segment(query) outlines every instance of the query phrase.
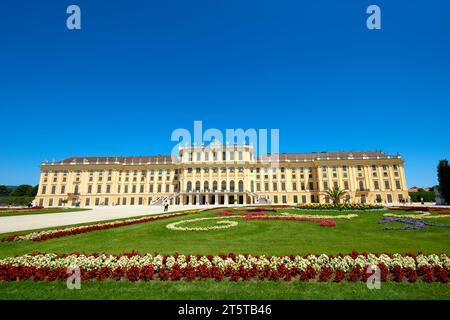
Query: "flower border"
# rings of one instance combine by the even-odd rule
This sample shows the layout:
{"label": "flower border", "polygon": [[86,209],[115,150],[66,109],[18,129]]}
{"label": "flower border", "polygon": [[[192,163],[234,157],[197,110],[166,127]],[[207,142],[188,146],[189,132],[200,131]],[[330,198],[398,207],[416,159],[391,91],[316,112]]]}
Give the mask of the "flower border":
{"label": "flower border", "polygon": [[48,254],[32,254],[0,259],[0,281],[39,280],[52,281],[65,280],[69,277],[68,268],[80,268],[81,280],[101,280],[107,279],[136,281],[167,280],[193,280],[209,278],[217,280],[242,281],[254,280],[317,281],[325,282],[330,281],[338,282],[347,281],[366,281],[373,274],[367,271],[370,266],[379,266],[382,281],[403,281],[414,282],[420,279],[425,282],[437,282],[448,283],[450,274],[450,258],[445,254],[396,254],[360,253],[355,251],[347,255],[340,254],[336,256],[322,254],[318,255],[256,256],[245,254],[193,255],[171,255],[167,256],[146,254],[142,255],[136,252],[113,255],[96,253],[89,255],[75,253],[66,255]]}

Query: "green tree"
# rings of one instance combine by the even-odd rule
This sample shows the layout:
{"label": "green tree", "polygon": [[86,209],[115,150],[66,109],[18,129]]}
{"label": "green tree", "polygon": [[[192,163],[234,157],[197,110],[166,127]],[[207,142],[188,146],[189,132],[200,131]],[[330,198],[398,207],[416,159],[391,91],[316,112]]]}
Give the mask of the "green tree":
{"label": "green tree", "polygon": [[33,191],[34,188],[30,185],[19,185],[12,191],[10,195],[15,197],[28,196],[34,196]]}
{"label": "green tree", "polygon": [[325,194],[329,196],[332,201],[335,205],[340,203],[341,199],[346,195],[348,194],[348,192],[344,190],[334,186],[332,189],[329,189],[325,191]]}
{"label": "green tree", "polygon": [[0,196],[8,196],[10,194],[11,190],[11,189],[4,185],[0,185]]}
{"label": "green tree", "polygon": [[440,192],[447,203],[450,203],[450,166],[448,160],[444,159],[445,160],[440,160],[437,169],[438,179]]}

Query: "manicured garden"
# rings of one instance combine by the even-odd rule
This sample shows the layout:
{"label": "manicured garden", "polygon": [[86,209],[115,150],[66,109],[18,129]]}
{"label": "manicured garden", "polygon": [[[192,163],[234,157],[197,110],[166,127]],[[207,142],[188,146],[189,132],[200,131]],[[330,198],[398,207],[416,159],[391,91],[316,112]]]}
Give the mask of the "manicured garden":
{"label": "manicured garden", "polygon": [[[96,288],[101,289],[105,298],[202,298],[205,292],[213,292],[205,298],[317,298],[403,298],[422,298],[433,299],[449,297],[450,261],[449,257],[450,216],[437,211],[422,212],[399,210],[386,211],[376,207],[367,210],[316,208],[253,207],[249,208],[223,208],[201,212],[195,211],[132,219],[68,228],[56,228],[39,232],[3,236],[0,247],[0,290],[2,297],[27,298],[20,288],[34,288],[29,296],[84,298],[89,298]],[[85,293],[68,293],[61,281],[67,278],[66,269],[74,260],[81,269]],[[381,268],[382,290],[368,290],[365,283],[369,275],[366,268],[375,264]],[[114,288],[120,285],[123,290],[121,296],[114,296]],[[272,291],[263,297],[261,291]],[[42,255],[26,255],[40,251]]]}

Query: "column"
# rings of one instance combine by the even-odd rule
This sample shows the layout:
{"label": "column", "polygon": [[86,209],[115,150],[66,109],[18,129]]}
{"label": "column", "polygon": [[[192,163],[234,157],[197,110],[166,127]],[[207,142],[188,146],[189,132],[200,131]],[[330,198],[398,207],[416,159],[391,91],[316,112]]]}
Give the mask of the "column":
{"label": "column", "polygon": [[198,192],[196,195],[196,205],[199,205],[200,201],[200,196]]}
{"label": "column", "polygon": [[215,197],[215,205],[219,204],[219,196],[216,192]]}
{"label": "column", "polygon": [[225,205],[229,204],[228,199],[228,194],[224,194],[224,204],[227,204]]}

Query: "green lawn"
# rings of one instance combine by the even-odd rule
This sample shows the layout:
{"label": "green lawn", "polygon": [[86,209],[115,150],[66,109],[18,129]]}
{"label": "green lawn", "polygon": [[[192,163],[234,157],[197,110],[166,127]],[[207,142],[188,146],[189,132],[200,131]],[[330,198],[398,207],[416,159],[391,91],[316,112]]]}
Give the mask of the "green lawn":
{"label": "green lawn", "polygon": [[0,219],[1,217],[10,216],[31,215],[41,214],[56,213],[64,213],[69,212],[84,211],[89,210],[91,209],[79,208],[57,208],[53,209],[49,208],[50,209],[32,210],[34,209],[26,210],[16,210],[18,211],[10,210],[1,210],[0,208]]}
{"label": "green lawn", "polygon": [[[313,214],[334,215],[354,213],[360,215],[350,220],[337,220],[337,227],[320,227],[318,223],[299,221],[260,220],[246,221],[239,217],[223,217],[219,220],[230,220],[238,222],[237,226],[222,230],[200,231],[176,231],[167,229],[166,225],[173,222],[204,217],[219,217],[211,212],[190,215],[112,229],[87,233],[39,242],[0,242],[0,257],[4,257],[33,252],[51,252],[60,253],[81,252],[90,253],[97,252],[120,253],[133,251],[167,254],[181,253],[186,254],[216,254],[229,252],[274,255],[318,253],[336,254],[356,251],[404,253],[410,252],[439,253],[444,252],[449,254],[450,236],[450,228],[443,228],[426,226],[423,230],[384,230],[385,225],[377,223],[386,212],[313,212],[309,211],[304,214]],[[142,282],[134,283],[126,281],[84,282],[81,291],[72,291],[65,288],[65,283],[24,282],[0,283],[0,298],[106,298],[193,299],[333,299],[450,299],[450,285],[418,283],[382,283],[382,290],[368,290],[364,283],[303,283],[296,281],[289,283],[281,282],[257,281],[233,283],[226,281],[162,282],[156,281],[148,283]],[[185,226],[213,226],[217,220],[190,223]],[[427,221],[450,224],[450,218],[428,219]],[[277,212],[287,212],[300,214],[300,211],[281,209]]]}
{"label": "green lawn", "polygon": [[0,299],[199,299],[203,300],[214,299],[239,299],[243,300],[253,299],[257,300],[270,299],[367,299],[450,299],[450,285],[438,283],[394,283],[390,282],[382,283],[380,289],[369,290],[365,283],[359,282],[353,283],[349,282],[337,283],[310,283],[298,281],[289,282],[279,281],[217,282],[213,280],[200,280],[191,282],[183,281],[167,281],[137,282],[107,280],[99,282],[92,281],[82,282],[79,290],[68,290],[65,282],[37,282],[27,281],[0,283]]}

